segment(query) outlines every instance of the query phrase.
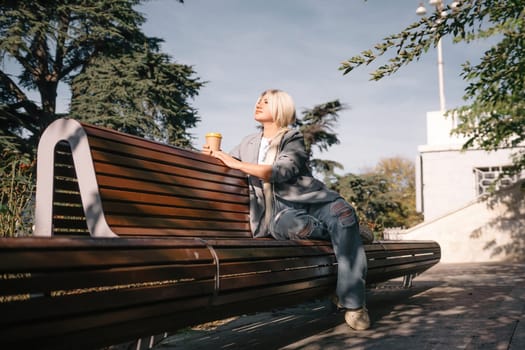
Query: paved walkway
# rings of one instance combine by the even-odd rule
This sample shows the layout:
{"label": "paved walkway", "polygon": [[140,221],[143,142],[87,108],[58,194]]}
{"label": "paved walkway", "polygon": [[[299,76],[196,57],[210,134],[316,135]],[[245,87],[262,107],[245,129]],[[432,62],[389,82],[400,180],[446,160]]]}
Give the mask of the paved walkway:
{"label": "paved walkway", "polygon": [[327,300],[301,305],[297,307],[235,318],[224,322],[218,326],[182,331],[165,339],[154,348],[159,350],[208,349],[241,349],[258,350],[281,349],[320,350],[351,349],[386,349],[390,350],[425,349],[497,349],[520,350],[525,349],[525,264],[444,264],[440,263],[416,278],[411,289],[400,289],[400,280],[389,281],[368,292],[368,308],[373,323],[370,330],[359,332],[351,330],[344,322],[344,313],[334,311]]}

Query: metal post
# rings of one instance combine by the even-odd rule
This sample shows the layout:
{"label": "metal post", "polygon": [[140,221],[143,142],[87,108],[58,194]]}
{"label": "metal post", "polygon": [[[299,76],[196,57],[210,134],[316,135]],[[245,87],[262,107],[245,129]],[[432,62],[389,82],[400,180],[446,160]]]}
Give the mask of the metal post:
{"label": "metal post", "polygon": [[[443,115],[446,110],[445,100],[444,75],[443,61],[442,46],[442,41],[440,37],[437,44],[437,52],[438,74],[439,91],[440,107],[440,111]],[[441,17],[447,16],[447,14],[444,10],[445,8],[443,0],[430,0],[429,3],[430,5],[435,6],[436,13]],[[416,14],[424,17],[427,11],[422,2],[421,2],[419,6],[416,10]],[[453,10],[459,8],[457,7],[461,5],[456,1],[452,1],[451,7]],[[438,21],[442,21],[439,18]]]}
{"label": "metal post", "polygon": [[439,91],[440,105],[440,109],[441,113],[445,113],[446,109],[445,104],[445,100],[444,79],[444,70],[443,66],[442,47],[442,42],[441,38],[440,38],[437,45],[437,53],[438,59],[437,57],[438,65],[438,73]]}

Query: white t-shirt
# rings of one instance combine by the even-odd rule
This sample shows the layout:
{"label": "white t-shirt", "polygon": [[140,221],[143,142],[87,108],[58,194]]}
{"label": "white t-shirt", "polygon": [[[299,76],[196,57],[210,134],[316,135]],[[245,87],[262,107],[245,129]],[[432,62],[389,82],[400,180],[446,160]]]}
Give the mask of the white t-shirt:
{"label": "white t-shirt", "polygon": [[258,157],[258,164],[262,164],[263,163],[269,148],[271,139],[262,137],[259,150]]}

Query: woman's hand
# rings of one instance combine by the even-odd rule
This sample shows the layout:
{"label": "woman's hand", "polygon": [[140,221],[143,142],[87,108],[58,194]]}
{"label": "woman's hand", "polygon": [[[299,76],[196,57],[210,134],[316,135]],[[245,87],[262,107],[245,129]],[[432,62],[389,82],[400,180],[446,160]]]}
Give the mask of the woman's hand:
{"label": "woman's hand", "polygon": [[214,157],[220,160],[227,166],[231,168],[238,169],[240,168],[241,163],[242,162],[232,157],[228,154],[224,152],[220,151],[213,151],[208,144],[205,144],[202,149],[201,153]]}
{"label": "woman's hand", "polygon": [[272,173],[272,166],[270,165],[254,164],[241,161],[222,151],[214,151],[210,149],[208,145],[204,145],[202,152],[218,159],[222,161],[226,166],[230,168],[239,170],[245,173],[245,174],[258,177],[265,181],[269,181]]}
{"label": "woman's hand", "polygon": [[234,169],[240,169],[241,165],[242,162],[234,158],[228,154],[224,152],[220,151],[211,151],[210,149],[210,155],[220,160],[227,166]]}
{"label": "woman's hand", "polygon": [[211,155],[212,151],[209,145],[207,144],[205,144],[202,149],[201,152],[202,153],[207,155]]}

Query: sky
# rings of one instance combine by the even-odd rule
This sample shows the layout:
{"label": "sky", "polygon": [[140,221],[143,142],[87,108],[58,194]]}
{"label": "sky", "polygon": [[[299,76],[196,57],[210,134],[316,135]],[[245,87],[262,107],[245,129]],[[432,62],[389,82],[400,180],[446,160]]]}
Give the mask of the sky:
{"label": "sky", "polygon": [[[370,80],[370,74],[376,66],[362,67],[344,76],[338,68],[341,62],[371,47],[390,34],[396,33],[419,19],[415,11],[420,2],[416,0],[271,0],[261,1],[239,0],[186,0],[181,4],[173,0],[149,0],[136,9],[147,18],[142,28],[146,35],[163,38],[162,52],[169,54],[176,63],[192,65],[198,77],[207,82],[191,104],[197,109],[201,120],[196,128],[190,130],[194,137],[196,146],[203,145],[206,132],[220,132],[223,136],[223,149],[227,151],[237,145],[243,136],[256,131],[256,123],[253,118],[253,108],[259,94],[270,87],[285,90],[294,98],[298,116],[305,110],[319,104],[338,99],[349,107],[342,112],[336,130],[341,143],[321,153],[315,149],[314,157],[338,161],[345,167],[340,173],[358,173],[375,166],[380,159],[398,156],[416,160],[418,146],[426,143],[426,112],[439,110],[438,76],[436,50],[432,49],[421,59],[403,68],[397,73],[378,82]],[[465,45],[453,44],[449,37],[443,43],[445,93],[447,109],[461,105],[465,83],[460,76],[461,64],[468,60],[475,62],[484,50],[483,44]]]}
{"label": "sky", "polygon": [[[256,131],[256,123],[253,119],[253,107],[260,93],[269,88],[285,89],[294,99],[299,117],[304,110],[337,99],[349,107],[341,113],[336,130],[341,143],[324,152],[315,151],[314,157],[339,161],[344,167],[343,173],[359,173],[374,166],[383,158],[399,156],[416,160],[418,145],[426,144],[426,113],[439,109],[438,75],[436,50],[432,49],[421,59],[403,68],[397,73],[380,81],[370,81],[370,74],[376,66],[362,67],[346,75],[338,69],[341,62],[371,47],[390,34],[397,33],[420,18],[415,13],[419,0],[272,0],[260,1],[238,0],[186,0],[183,5],[171,0],[150,0],[137,9],[147,18],[143,28],[146,34],[164,39],[162,51],[170,55],[176,62],[193,66],[197,76],[207,82],[193,102],[201,119],[197,127],[189,131],[195,136],[195,146],[203,145],[205,132],[220,132],[223,136],[223,149],[227,151],[236,146],[243,136]],[[462,63],[469,59],[473,62],[482,55],[483,45],[457,45],[447,38],[442,41],[443,48],[446,107],[450,109],[461,104],[465,83],[460,76]]]}

